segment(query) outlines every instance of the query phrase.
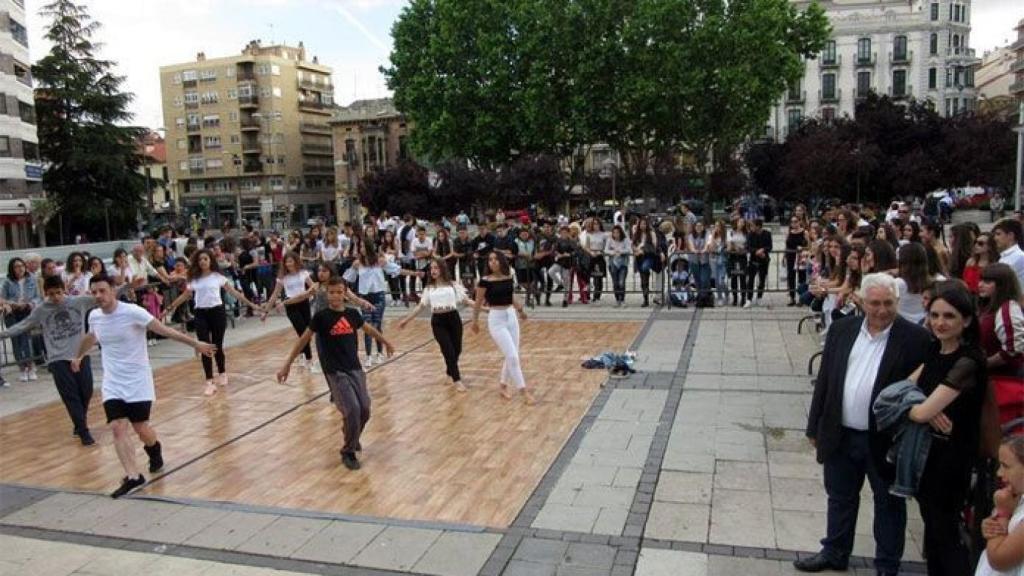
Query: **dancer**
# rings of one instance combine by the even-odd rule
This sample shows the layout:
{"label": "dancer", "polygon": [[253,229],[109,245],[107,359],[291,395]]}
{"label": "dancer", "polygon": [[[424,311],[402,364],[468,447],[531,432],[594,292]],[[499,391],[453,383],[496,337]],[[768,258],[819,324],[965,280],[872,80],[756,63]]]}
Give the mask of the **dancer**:
{"label": "dancer", "polygon": [[[330,280],[336,276],[335,272],[330,264],[322,262],[317,268],[316,282],[310,286],[307,291],[293,298],[289,298],[282,303],[286,306],[309,301],[312,306],[312,315],[328,307],[327,288]],[[351,290],[347,290],[345,296],[346,302],[351,303],[368,312],[373,309],[373,304],[358,297]]]}
{"label": "dancer", "polygon": [[504,255],[494,250],[487,257],[487,274],[478,281],[474,303],[474,313],[471,328],[475,334],[479,332],[478,317],[485,302],[489,306],[488,319],[489,332],[496,344],[505,356],[500,379],[500,392],[505,399],[510,400],[512,395],[508,388],[510,382],[518,389],[522,391],[528,405],[536,404],[536,400],[531,391],[526,385],[520,364],[519,349],[519,324],[517,318],[525,321],[527,317],[522,307],[514,298],[514,287],[508,262]]}
{"label": "dancer", "polygon": [[184,291],[163,313],[162,318],[172,317],[178,307],[194,295],[195,299],[193,312],[196,333],[199,340],[213,344],[217,349],[214,357],[217,367],[218,377],[215,385],[213,371],[213,362],[210,357],[204,355],[201,359],[206,381],[204,392],[205,397],[217,394],[218,386],[227,387],[227,375],[225,371],[225,357],[223,349],[223,341],[227,325],[227,318],[221,294],[222,288],[240,301],[251,307],[257,307],[243,293],[235,288],[229,279],[221,274],[219,266],[210,250],[202,249],[194,254],[188,270],[188,282]]}
{"label": "dancer", "polygon": [[[351,285],[356,283],[360,297],[372,304],[373,309],[367,312],[366,322],[375,328],[377,332],[383,333],[383,320],[388,286],[385,276],[393,277],[402,276],[422,276],[422,274],[413,270],[400,268],[398,263],[387,261],[378,255],[375,243],[369,240],[364,240],[359,257],[345,273],[343,279]],[[370,334],[364,331],[364,340],[367,357],[365,367],[383,363],[381,343],[378,339],[376,356],[372,352],[372,339]]]}
{"label": "dancer", "polygon": [[111,280],[105,276],[97,276],[90,279],[90,290],[100,308],[90,311],[87,319],[90,330],[81,341],[76,356],[71,362],[71,372],[76,373],[86,366],[85,357],[95,344],[100,344],[103,370],[103,379],[101,388],[104,410],[112,429],[117,456],[126,474],[120,487],[110,495],[114,498],[121,497],[145,483],[145,479],[136,464],[134,447],[129,443],[128,430],[130,425],[142,441],[149,460],[149,472],[154,473],[163,467],[162,448],[155,431],[148,423],[155,393],[146,340],[147,330],[188,345],[205,356],[212,356],[218,348],[214,345],[194,339],[163,324],[139,306],[118,301]]}
{"label": "dancer", "polygon": [[[290,300],[305,293],[313,284],[309,271],[304,268],[298,254],[290,252],[285,255],[279,271],[277,283],[270,297],[263,317],[275,307],[283,289],[286,300]],[[308,301],[300,300],[284,306],[286,314],[297,334],[301,336],[309,325],[311,317],[310,307]],[[303,356],[299,362],[299,366],[304,368],[308,366],[313,373],[319,372],[319,366],[312,362],[312,350],[308,345],[302,350]]]}
{"label": "dancer", "polygon": [[372,325],[365,323],[361,314],[357,311],[343,306],[348,289],[340,278],[330,278],[327,286],[328,308],[318,312],[293,347],[277,375],[278,382],[283,384],[287,380],[292,362],[307,347],[315,334],[325,352],[320,358],[333,402],[344,418],[343,435],[344,442],[341,452],[342,463],[350,470],[358,470],[361,466],[355,454],[361,450],[360,437],[370,417],[371,400],[366,384],[366,375],[358,361],[358,343],[356,332],[361,328],[366,335],[377,340],[385,349],[388,357],[394,355],[394,347]]}
{"label": "dancer", "polygon": [[468,296],[465,287],[453,281],[449,274],[449,268],[443,261],[436,258],[429,263],[429,275],[419,303],[412,312],[398,323],[399,330],[403,328],[423,309],[429,307],[432,313],[431,324],[433,334],[440,348],[445,361],[447,378],[457,391],[466,393],[467,389],[462,382],[458,362],[462,347],[462,336],[463,332],[462,321],[457,309],[458,305],[464,302],[471,306],[476,305]]}

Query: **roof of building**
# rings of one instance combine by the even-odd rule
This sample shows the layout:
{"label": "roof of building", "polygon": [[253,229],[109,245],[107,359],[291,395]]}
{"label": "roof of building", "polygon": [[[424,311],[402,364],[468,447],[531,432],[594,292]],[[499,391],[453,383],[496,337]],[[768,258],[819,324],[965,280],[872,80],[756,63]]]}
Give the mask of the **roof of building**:
{"label": "roof of building", "polygon": [[403,115],[395,106],[392,98],[381,98],[379,99],[372,99],[356,100],[348,106],[339,108],[335,112],[330,123],[338,123],[355,121],[372,120],[381,118],[396,117]]}
{"label": "roof of building", "polygon": [[140,155],[148,156],[150,164],[166,164],[166,144],[164,139],[156,132],[151,132],[142,136],[137,144],[137,149]]}

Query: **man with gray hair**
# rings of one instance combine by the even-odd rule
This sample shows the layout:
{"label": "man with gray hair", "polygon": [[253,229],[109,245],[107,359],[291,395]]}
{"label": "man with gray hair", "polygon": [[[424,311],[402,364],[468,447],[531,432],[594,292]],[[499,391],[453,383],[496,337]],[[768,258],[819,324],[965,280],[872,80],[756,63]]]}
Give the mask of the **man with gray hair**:
{"label": "man with gray hair", "polygon": [[861,490],[866,476],[874,494],[875,567],[879,575],[897,575],[904,548],[906,509],[904,500],[889,494],[889,487],[894,477],[894,468],[884,460],[892,438],[878,431],[871,406],[881,390],[889,384],[905,379],[926,360],[931,338],[926,330],[897,315],[898,290],[895,278],[882,272],[864,276],[858,296],[864,316],[851,316],[836,321],[829,328],[819,372],[815,384],[806,433],[817,453],[817,460],[824,465],[824,483],[828,497],[827,532],[819,554],[793,562],[799,571],[846,570],[853,547]]}

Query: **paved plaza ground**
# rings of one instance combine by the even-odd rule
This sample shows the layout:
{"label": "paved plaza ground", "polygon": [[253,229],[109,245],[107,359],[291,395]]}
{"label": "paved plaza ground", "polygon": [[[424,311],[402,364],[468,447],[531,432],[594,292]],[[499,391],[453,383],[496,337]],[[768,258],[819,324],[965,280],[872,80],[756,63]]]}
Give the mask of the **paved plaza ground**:
{"label": "paved plaza ground", "polygon": [[[536,309],[530,323],[571,323],[582,332],[595,321],[641,326],[632,346],[638,353],[638,373],[624,379],[611,379],[601,387],[511,522],[501,527],[322,512],[303,507],[271,507],[205,499],[170,498],[145,493],[115,501],[99,493],[10,483],[0,485],[0,575],[137,574],[267,575],[272,574],[427,574],[459,576],[751,576],[795,574],[790,562],[801,554],[816,552],[825,526],[825,497],[819,467],[803,434],[811,388],[806,361],[820,346],[816,334],[797,334],[797,323],[807,309],[786,308],[784,295],[773,295],[771,308],[686,310],[614,308],[605,300],[588,307]],[[57,399],[46,378],[0,391],[0,435],[9,418]],[[869,505],[861,507],[853,574],[867,573],[873,546]],[[911,503],[905,571],[919,574],[922,524]],[[280,317],[267,327],[243,320],[229,333],[228,346],[239,345],[268,330],[285,326]],[[161,367],[189,357],[187,349],[164,342],[151,350]],[[5,458],[0,452],[0,478],[4,477]],[[288,491],[287,482],[266,490]],[[401,311],[388,312],[389,323]],[[108,445],[105,457],[116,458]]]}

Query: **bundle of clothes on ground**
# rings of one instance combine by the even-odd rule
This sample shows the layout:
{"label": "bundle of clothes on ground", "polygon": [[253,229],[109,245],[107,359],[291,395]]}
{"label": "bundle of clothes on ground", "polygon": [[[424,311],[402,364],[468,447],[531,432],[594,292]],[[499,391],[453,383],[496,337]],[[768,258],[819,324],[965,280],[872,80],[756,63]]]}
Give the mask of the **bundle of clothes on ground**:
{"label": "bundle of clothes on ground", "polygon": [[612,352],[605,352],[598,356],[585,359],[582,364],[582,368],[593,369],[607,369],[612,376],[625,376],[637,372],[633,367],[637,353],[628,350],[627,352],[620,354]]}

